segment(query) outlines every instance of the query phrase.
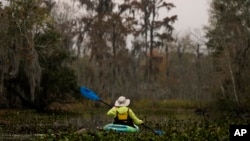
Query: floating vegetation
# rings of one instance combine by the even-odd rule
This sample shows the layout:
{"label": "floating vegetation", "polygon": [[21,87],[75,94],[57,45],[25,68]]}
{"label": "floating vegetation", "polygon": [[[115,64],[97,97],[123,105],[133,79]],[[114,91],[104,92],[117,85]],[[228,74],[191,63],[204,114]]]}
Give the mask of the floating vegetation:
{"label": "floating vegetation", "polygon": [[114,140],[125,141],[158,141],[162,140],[179,141],[187,140],[198,141],[225,141],[229,140],[229,126],[230,122],[228,121],[222,123],[218,121],[207,121],[194,119],[180,120],[173,118],[171,118],[166,121],[162,121],[161,123],[157,123],[149,122],[150,126],[156,129],[161,129],[165,133],[161,135],[155,134],[149,130],[146,129],[141,126],[142,131],[139,133],[120,133],[100,130],[94,131],[87,131],[82,133],[70,132],[63,132],[56,134],[49,134],[36,140],[44,141],[53,140],[62,140],[79,141],[83,140],[94,141],[104,141],[108,140],[110,141]]}
{"label": "floating vegetation", "polygon": [[[101,127],[110,122],[105,118],[104,111],[96,109],[96,113],[89,112],[89,116],[86,112],[80,115],[69,113],[39,113],[32,111],[24,110],[26,111],[0,111],[0,140],[8,139],[15,140],[24,140],[47,141],[111,141],[115,140],[124,141],[166,141],[181,141],[185,140],[196,141],[225,141],[229,140],[229,126],[232,124],[249,124],[249,121],[240,119],[234,120],[225,118],[220,120],[214,119],[183,115],[180,119],[177,114],[168,114],[157,115],[154,117],[148,113],[146,114],[150,117],[144,117],[146,125],[153,129],[163,131],[165,134],[156,135],[153,131],[148,129],[143,126],[140,126],[140,133],[120,133],[109,131],[104,131]],[[144,113],[140,114],[144,116]]]}

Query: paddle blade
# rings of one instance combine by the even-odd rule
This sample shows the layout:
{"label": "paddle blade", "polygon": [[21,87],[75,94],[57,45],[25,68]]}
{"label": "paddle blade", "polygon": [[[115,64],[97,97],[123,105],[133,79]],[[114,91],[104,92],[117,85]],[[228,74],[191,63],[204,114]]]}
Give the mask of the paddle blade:
{"label": "paddle blade", "polygon": [[142,124],[143,126],[152,131],[156,134],[159,135],[163,135],[165,133],[163,131],[159,130],[155,130],[148,126],[144,124]]}
{"label": "paddle blade", "polygon": [[83,86],[81,86],[80,89],[81,94],[85,97],[91,100],[98,101],[101,99],[95,94],[96,93],[91,90]]}
{"label": "paddle blade", "polygon": [[155,134],[159,135],[163,135],[165,133],[162,131],[158,130],[154,130]]}

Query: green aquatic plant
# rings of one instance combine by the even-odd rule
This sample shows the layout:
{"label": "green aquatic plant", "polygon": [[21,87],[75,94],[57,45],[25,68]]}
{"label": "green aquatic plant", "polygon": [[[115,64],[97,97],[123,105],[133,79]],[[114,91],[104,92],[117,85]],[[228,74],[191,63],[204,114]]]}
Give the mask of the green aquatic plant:
{"label": "green aquatic plant", "polygon": [[65,140],[76,141],[83,140],[94,141],[98,141],[115,140],[119,139],[119,141],[159,141],[163,140],[180,141],[186,140],[199,141],[203,140],[210,141],[220,141],[229,140],[229,134],[228,130],[230,122],[225,120],[223,124],[216,121],[204,121],[195,119],[183,120],[179,120],[175,118],[170,118],[157,124],[150,121],[149,125],[153,127],[160,127],[166,133],[162,135],[156,135],[151,132],[147,130],[142,128],[141,132],[137,133],[120,133],[109,131],[100,130],[96,131],[89,131],[79,134],[74,132],[68,133],[70,132],[65,132],[58,134],[49,134],[44,137],[37,139],[41,141],[54,140],[60,140],[67,141]]}

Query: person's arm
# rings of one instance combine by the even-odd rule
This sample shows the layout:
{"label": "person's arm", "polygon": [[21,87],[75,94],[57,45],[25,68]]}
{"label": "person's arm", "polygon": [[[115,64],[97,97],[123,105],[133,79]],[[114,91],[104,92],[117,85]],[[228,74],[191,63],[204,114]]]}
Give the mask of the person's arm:
{"label": "person's arm", "polygon": [[110,109],[107,113],[108,116],[112,116],[115,117],[116,115],[116,107],[114,107]]}
{"label": "person's arm", "polygon": [[129,109],[129,115],[132,120],[133,120],[134,124],[137,124],[138,125],[143,123],[143,121],[136,116],[132,109]]}

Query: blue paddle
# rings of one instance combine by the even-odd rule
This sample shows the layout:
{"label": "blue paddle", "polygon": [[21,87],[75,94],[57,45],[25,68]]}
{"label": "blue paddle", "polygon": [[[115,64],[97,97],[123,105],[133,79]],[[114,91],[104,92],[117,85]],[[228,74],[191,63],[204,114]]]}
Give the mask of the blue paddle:
{"label": "blue paddle", "polygon": [[101,100],[95,93],[95,92],[86,87],[82,86],[81,85],[80,90],[81,94],[85,97],[89,99],[94,101],[98,101],[103,103],[111,108],[113,107],[109,104]]}
{"label": "blue paddle", "polygon": [[[100,99],[95,92],[86,87],[82,86],[81,85],[80,90],[81,94],[85,97],[89,99],[94,101],[98,101],[103,103],[111,108],[114,107]],[[164,132],[159,130],[155,130],[151,128],[144,124],[142,124],[143,126],[150,130],[154,132],[155,134],[160,135],[164,134]]]}
{"label": "blue paddle", "polygon": [[156,134],[159,135],[163,135],[165,133],[163,131],[159,130],[155,130],[151,128],[144,124],[142,124],[143,126],[152,131]]}

